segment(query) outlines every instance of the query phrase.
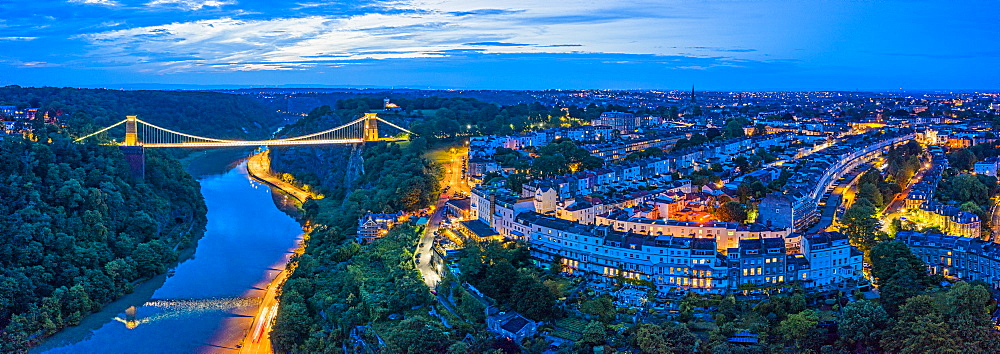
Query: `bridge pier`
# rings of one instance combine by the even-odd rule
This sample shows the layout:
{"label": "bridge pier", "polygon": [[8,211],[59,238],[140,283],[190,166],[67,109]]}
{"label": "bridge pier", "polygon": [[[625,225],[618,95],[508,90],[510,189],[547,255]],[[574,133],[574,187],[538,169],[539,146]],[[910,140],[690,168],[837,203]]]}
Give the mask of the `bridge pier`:
{"label": "bridge pier", "polygon": [[143,146],[118,146],[124,155],[125,159],[129,166],[129,170],[133,178],[139,181],[144,180],[145,172],[145,165],[144,150]]}

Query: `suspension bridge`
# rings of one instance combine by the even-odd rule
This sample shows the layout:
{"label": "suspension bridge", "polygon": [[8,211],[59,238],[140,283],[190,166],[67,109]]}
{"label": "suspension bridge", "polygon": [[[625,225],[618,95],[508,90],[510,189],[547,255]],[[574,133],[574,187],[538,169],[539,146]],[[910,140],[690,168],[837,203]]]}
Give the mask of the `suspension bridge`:
{"label": "suspension bridge", "polygon": [[406,129],[378,117],[376,113],[366,113],[363,117],[334,128],[319,132],[295,137],[263,140],[232,140],[203,137],[167,129],[144,121],[134,116],[129,116],[124,120],[87,135],[77,138],[74,142],[80,142],[99,135],[121,125],[125,125],[125,138],[123,142],[116,144],[121,146],[132,147],[164,148],[169,147],[223,147],[256,146],[313,145],[338,144],[351,144],[375,141],[397,141],[406,139],[384,138],[380,136],[379,123],[383,123],[404,133],[412,133]]}

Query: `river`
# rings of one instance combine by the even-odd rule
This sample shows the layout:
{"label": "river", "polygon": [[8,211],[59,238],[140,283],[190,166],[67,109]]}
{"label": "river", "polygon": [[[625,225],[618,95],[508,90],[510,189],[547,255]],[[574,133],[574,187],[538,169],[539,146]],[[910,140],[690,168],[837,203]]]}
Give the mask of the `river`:
{"label": "river", "polygon": [[303,230],[296,220],[278,208],[285,196],[273,193],[269,187],[250,178],[242,158],[247,152],[219,150],[202,154],[188,164],[187,169],[199,179],[208,210],[207,230],[191,257],[181,262],[166,275],[149,280],[137,286],[136,291],[107,306],[101,312],[88,316],[79,326],[63,329],[32,352],[63,353],[157,353],[236,352],[249,328],[264,290],[270,282],[287,263],[288,259],[301,240]]}

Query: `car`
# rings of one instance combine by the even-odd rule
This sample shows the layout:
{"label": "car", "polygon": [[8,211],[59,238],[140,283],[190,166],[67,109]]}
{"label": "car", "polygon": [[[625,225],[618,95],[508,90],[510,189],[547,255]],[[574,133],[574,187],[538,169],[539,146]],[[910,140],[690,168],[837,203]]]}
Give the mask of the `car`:
{"label": "car", "polygon": [[424,247],[424,243],[422,241],[419,245],[419,248],[423,248]]}

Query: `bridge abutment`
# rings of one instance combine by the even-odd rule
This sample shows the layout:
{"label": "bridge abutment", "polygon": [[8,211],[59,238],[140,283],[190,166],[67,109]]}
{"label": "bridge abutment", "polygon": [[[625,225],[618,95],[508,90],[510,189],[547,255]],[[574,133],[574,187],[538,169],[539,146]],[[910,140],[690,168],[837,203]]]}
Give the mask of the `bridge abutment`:
{"label": "bridge abutment", "polygon": [[135,179],[140,181],[144,180],[145,174],[145,165],[144,150],[143,146],[119,146],[119,147],[123,154],[128,165],[131,176]]}

